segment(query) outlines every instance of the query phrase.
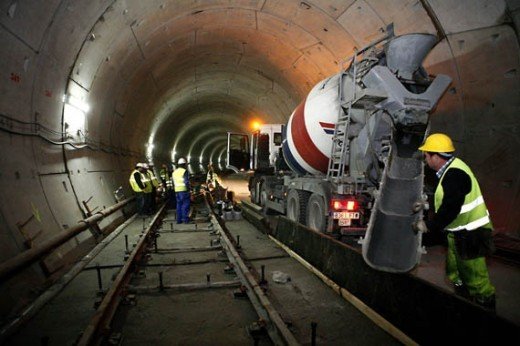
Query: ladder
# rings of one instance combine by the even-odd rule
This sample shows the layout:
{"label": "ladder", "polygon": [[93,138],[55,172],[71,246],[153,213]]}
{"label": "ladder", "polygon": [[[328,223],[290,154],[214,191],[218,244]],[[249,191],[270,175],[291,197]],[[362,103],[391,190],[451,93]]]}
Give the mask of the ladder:
{"label": "ladder", "polygon": [[[349,152],[348,130],[350,122],[351,112],[353,104],[356,100],[356,91],[357,69],[356,59],[358,55],[357,49],[352,57],[350,70],[352,71],[352,88],[354,95],[350,100],[345,103],[343,89],[343,77],[348,74],[344,71],[339,75],[339,101],[340,105],[339,109],[338,120],[335,127],[332,139],[332,148],[327,173],[327,178],[334,183],[340,183],[342,178],[344,175],[345,162]],[[346,105],[346,112],[342,111]]]}
{"label": "ladder", "polygon": [[[344,100],[343,86],[343,77],[349,73],[343,70],[339,77],[339,101],[340,105],[339,109],[338,120],[335,127],[332,139],[332,148],[327,173],[327,179],[337,185],[338,193],[342,193],[343,188],[342,181],[345,173],[344,171],[347,157],[350,152],[348,134],[352,107],[358,103],[360,107],[364,102],[372,100],[381,100],[387,96],[381,95],[368,90],[363,90],[360,95],[356,95],[356,90],[358,73],[362,76],[371,68],[371,64],[364,66],[362,63],[359,67],[362,71],[358,71],[358,66],[357,57],[378,44],[391,38],[394,36],[394,31],[393,22],[386,27],[386,35],[359,50],[355,49],[351,59],[351,64],[348,71],[351,71],[353,96],[347,101]],[[346,112],[343,111],[346,105]]]}

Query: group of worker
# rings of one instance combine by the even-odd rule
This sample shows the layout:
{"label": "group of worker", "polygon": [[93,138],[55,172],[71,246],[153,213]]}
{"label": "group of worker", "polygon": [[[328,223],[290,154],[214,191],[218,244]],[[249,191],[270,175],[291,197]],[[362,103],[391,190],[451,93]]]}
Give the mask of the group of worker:
{"label": "group of worker", "polygon": [[[412,225],[415,232],[424,232],[441,231],[446,233],[448,246],[446,261],[446,276],[454,286],[456,292],[464,295],[483,307],[495,309],[495,289],[490,281],[485,259],[494,249],[492,238],[493,226],[477,180],[468,165],[454,155],[455,148],[451,139],[446,134],[436,133],[427,137],[423,145],[418,148],[423,152],[426,164],[435,171],[439,181],[434,196],[435,213],[432,219],[426,221],[420,220]],[[180,158],[177,163],[177,168],[170,175],[164,164],[161,174],[161,179],[166,190],[176,194],[177,223],[188,223],[190,206],[190,185],[185,158]],[[130,183],[138,198],[139,214],[144,215],[152,213],[155,208],[155,191],[160,187],[153,171],[153,165],[138,163],[130,178]],[[205,181],[209,191],[219,189],[222,184],[210,163]]]}
{"label": "group of worker", "polygon": [[[130,184],[137,197],[138,214],[144,217],[153,214],[156,210],[156,199],[158,196],[157,192],[164,192],[166,203],[168,208],[176,208],[176,213],[177,223],[191,223],[190,216],[190,208],[192,196],[189,175],[187,168],[187,162],[184,158],[180,158],[177,162],[176,170],[172,170],[165,164],[163,164],[159,174],[161,183],[157,179],[151,163],[137,163],[134,170],[129,177]],[[208,166],[208,170],[206,178],[206,185],[210,191],[219,191],[222,185],[210,162]]]}
{"label": "group of worker", "polygon": [[177,208],[177,223],[189,223],[190,199],[190,191],[189,174],[186,168],[187,161],[183,158],[180,158],[177,163],[177,168],[172,172],[165,163],[159,173],[161,184],[156,177],[152,163],[137,163],[129,178],[130,185],[135,193],[137,200],[137,210],[139,215],[143,217],[153,214],[156,210],[158,194],[164,192],[168,208]]}
{"label": "group of worker", "polygon": [[137,163],[129,178],[130,186],[136,194],[138,213],[142,216],[150,215],[154,213],[156,208],[156,201],[157,191],[161,189],[161,187],[154,173],[153,164],[141,163]]}

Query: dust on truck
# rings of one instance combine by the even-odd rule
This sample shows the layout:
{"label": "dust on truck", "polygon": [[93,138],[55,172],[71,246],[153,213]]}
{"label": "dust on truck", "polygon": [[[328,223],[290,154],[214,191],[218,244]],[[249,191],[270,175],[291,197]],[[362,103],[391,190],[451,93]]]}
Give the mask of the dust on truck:
{"label": "dust on truck", "polygon": [[414,203],[423,199],[424,166],[421,155],[417,150],[428,131],[429,115],[452,81],[447,75],[429,76],[421,64],[437,41],[436,37],[429,34],[408,34],[395,37],[389,36],[362,49],[353,56],[347,69],[318,83],[294,111],[286,124],[265,124],[250,137],[244,134],[228,133],[228,167],[236,170],[249,169],[255,171],[249,183],[252,201],[266,210],[274,210],[316,231],[361,236],[364,261],[374,268],[391,272],[407,272],[419,262],[421,251],[421,233],[415,234],[410,225],[422,216],[412,211]]}

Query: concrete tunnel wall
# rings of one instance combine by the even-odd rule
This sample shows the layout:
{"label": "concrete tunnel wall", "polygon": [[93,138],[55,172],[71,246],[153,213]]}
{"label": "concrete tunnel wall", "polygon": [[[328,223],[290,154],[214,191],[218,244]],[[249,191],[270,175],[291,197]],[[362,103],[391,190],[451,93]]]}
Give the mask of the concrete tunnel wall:
{"label": "concrete tunnel wall", "polygon": [[[224,148],[226,131],[247,131],[248,121],[255,117],[267,122],[284,122],[315,83],[339,71],[344,61],[352,52],[382,35],[387,25],[394,22],[396,35],[417,32],[437,34],[441,40],[427,58],[425,66],[430,74],[445,73],[452,77],[453,83],[432,117],[432,130],[446,132],[453,137],[459,153],[474,169],[481,183],[497,231],[518,237],[520,216],[517,206],[520,202],[519,118],[520,92],[518,31],[520,1],[448,0],[301,0],[109,1],[50,0],[46,1],[2,1],[0,7],[0,120],[0,262],[25,250],[24,237],[34,238],[35,245],[76,223],[86,215],[82,202],[91,198],[88,206],[101,208],[114,204],[113,191],[122,185],[127,196],[131,194],[127,180],[135,162],[144,161],[148,142],[154,144],[152,157],[157,164],[170,161],[173,148],[179,157],[190,154],[194,167],[202,151],[205,163],[216,160]],[[18,276],[2,284],[0,310],[3,316],[25,303],[47,279],[38,265],[34,265]],[[63,96],[67,94],[80,95],[90,107],[81,134],[65,126]],[[51,273],[63,266],[68,255],[92,237],[86,232],[61,247],[45,260]],[[122,217],[120,211],[101,223],[102,228],[117,224]],[[74,147],[63,142],[77,143]]]}

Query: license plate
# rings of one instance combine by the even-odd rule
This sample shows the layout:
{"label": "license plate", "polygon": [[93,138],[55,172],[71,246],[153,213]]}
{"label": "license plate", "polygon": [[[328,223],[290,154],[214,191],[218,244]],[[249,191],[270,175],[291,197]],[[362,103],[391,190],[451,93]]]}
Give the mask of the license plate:
{"label": "license plate", "polygon": [[333,215],[333,219],[359,219],[360,217],[359,212],[334,212]]}

